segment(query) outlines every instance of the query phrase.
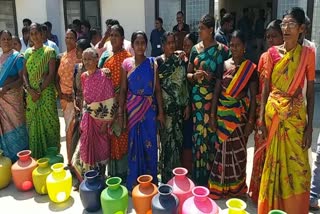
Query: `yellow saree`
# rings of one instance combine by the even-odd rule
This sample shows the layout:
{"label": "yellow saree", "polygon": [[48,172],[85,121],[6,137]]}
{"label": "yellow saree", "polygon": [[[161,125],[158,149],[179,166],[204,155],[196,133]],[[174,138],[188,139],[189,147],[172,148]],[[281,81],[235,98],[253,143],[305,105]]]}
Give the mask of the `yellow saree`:
{"label": "yellow saree", "polygon": [[299,214],[308,213],[308,208],[310,185],[310,169],[307,150],[302,149],[304,130],[307,124],[307,117],[306,104],[302,92],[303,85],[306,77],[310,81],[314,80],[314,53],[310,48],[299,46],[281,56],[275,46],[269,50],[269,61],[267,71],[270,72],[269,77],[271,76],[271,91],[265,109],[265,120],[268,131],[266,158],[261,181],[258,208],[258,214],[266,214],[273,209],[280,209],[292,214]]}

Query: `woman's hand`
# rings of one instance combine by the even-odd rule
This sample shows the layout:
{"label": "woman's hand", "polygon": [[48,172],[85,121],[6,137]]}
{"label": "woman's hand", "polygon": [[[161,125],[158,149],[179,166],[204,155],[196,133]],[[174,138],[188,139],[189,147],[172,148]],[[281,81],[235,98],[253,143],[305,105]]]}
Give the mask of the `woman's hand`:
{"label": "woman's hand", "polygon": [[39,100],[41,96],[41,93],[31,88],[29,90],[28,88],[28,93],[31,95],[33,103],[34,102],[35,102]]}
{"label": "woman's hand", "polygon": [[250,122],[249,122],[245,125],[244,134],[246,137],[250,137],[248,136],[253,132],[254,126],[254,124]]}
{"label": "woman's hand", "polygon": [[203,80],[204,78],[208,78],[208,76],[209,76],[207,72],[203,70],[197,70],[193,75],[193,76],[192,78],[196,81]]}
{"label": "woman's hand", "polygon": [[163,113],[159,113],[161,114],[158,114],[157,119],[159,121],[161,129],[162,128],[166,127],[165,126],[165,118]]}
{"label": "woman's hand", "polygon": [[184,110],[184,114],[183,117],[184,115],[184,120],[188,120],[190,117],[190,110],[191,112],[190,107],[188,104]]}
{"label": "woman's hand", "polygon": [[304,134],[302,146],[303,149],[309,149],[311,147],[312,141],[312,136],[313,128],[308,126],[305,129]]}

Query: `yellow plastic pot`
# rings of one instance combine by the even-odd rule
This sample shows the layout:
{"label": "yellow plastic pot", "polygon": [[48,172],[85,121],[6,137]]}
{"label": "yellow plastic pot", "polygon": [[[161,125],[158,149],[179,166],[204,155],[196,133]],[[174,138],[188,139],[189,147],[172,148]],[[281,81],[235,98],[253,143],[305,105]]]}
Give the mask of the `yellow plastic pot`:
{"label": "yellow plastic pot", "polygon": [[11,160],[7,157],[3,156],[3,152],[4,151],[0,150],[0,189],[7,187],[9,185],[11,178],[11,168],[12,164]]}
{"label": "yellow plastic pot", "polygon": [[38,167],[37,168],[33,170],[32,175],[33,182],[35,189],[38,194],[47,194],[46,180],[48,175],[52,172],[52,171],[49,165],[49,159],[47,158],[42,158],[37,161],[38,165]]}
{"label": "yellow plastic pot", "polygon": [[243,200],[235,198],[231,198],[233,199],[229,199],[226,203],[226,204],[228,208],[228,214],[246,214],[246,211],[245,210],[247,206],[245,202]]}
{"label": "yellow plastic pot", "polygon": [[70,195],[72,188],[72,177],[70,171],[64,169],[64,167],[63,163],[57,163],[51,166],[52,172],[48,177],[47,176],[46,182],[48,193],[50,200],[56,203],[60,203],[66,201],[70,196]]}

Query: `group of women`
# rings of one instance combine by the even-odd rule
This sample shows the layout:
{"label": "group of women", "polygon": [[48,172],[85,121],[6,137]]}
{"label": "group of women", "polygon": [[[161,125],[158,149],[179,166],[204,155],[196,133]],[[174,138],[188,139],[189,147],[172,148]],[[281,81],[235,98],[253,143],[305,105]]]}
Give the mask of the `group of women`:
{"label": "group of women", "polygon": [[[172,177],[172,169],[179,166],[185,166],[196,184],[208,186],[214,199],[245,196],[249,190],[246,184],[246,147],[249,135],[255,131],[255,150],[253,171],[249,192],[250,197],[258,204],[258,213],[263,214],[272,209],[281,209],[291,213],[307,213],[310,187],[310,169],[307,150],[311,143],[314,96],[315,61],[314,50],[299,44],[299,36],[304,31],[305,15],[301,8],[293,8],[287,12],[282,20],[271,21],[266,30],[266,39],[270,48],[261,56],[258,66],[244,57],[246,42],[242,32],[236,31],[232,33],[229,47],[214,41],[214,19],[209,15],[203,16],[199,23],[199,36],[201,41],[197,43],[194,35],[188,34],[184,41],[184,51],[176,51],[174,34],[166,31],[162,38],[163,55],[153,58],[145,56],[148,41],[145,32],[139,31],[132,34],[131,43],[135,56],[123,49],[124,31],[120,25],[112,25],[110,36],[113,52],[106,52],[100,60],[95,49],[90,48],[90,42],[84,39],[77,40],[77,34],[71,30],[66,31],[67,51],[58,71],[58,92],[65,115],[67,136],[68,164],[81,181],[84,172],[93,168],[98,169],[102,176],[120,176],[130,192],[136,184],[137,177],[143,174],[152,174],[154,183],[158,185],[158,173],[163,184]],[[6,154],[14,161],[16,152],[29,147],[35,158],[43,157],[46,147],[59,146],[59,125],[54,84],[55,72],[55,50],[43,45],[41,38],[41,28],[37,23],[30,26],[30,36],[34,46],[26,51],[23,59],[12,47],[12,35],[7,31],[2,31],[0,36],[3,53],[0,58],[1,69],[0,74],[0,145]],[[26,110],[24,115],[22,93],[22,80],[27,91]],[[192,148],[192,165],[182,154]]]}

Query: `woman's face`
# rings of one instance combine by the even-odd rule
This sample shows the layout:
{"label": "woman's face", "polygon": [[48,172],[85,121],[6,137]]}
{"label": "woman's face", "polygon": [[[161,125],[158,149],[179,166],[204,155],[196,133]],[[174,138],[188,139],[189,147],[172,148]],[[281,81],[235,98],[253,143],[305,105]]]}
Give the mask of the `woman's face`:
{"label": "woman's face", "polygon": [[144,55],[145,51],[146,51],[147,45],[143,36],[144,35],[138,34],[136,39],[135,39],[133,44],[132,45],[133,49],[135,53],[135,55]]}
{"label": "woman's face", "polygon": [[164,54],[167,56],[169,56],[173,54],[176,48],[175,37],[174,35],[169,35],[167,38],[167,40],[163,46]]}
{"label": "woman's face", "polygon": [[282,30],[284,43],[285,42],[290,42],[297,43],[299,38],[299,36],[304,30],[304,25],[299,25],[297,21],[290,15],[286,15],[283,19],[281,24],[280,25]]}
{"label": "woman's face", "polygon": [[20,52],[22,47],[20,42],[18,41],[18,37],[17,39],[13,39],[13,49],[14,49],[19,52]]}
{"label": "woman's face", "polygon": [[72,31],[67,31],[65,37],[65,41],[67,48],[67,49],[71,50],[75,48],[76,46],[76,37]]}
{"label": "woman's face", "polygon": [[270,28],[270,29],[266,31],[266,38],[267,44],[269,48],[273,46],[277,46],[283,44],[283,40],[282,33],[281,33],[278,31],[272,28]]}
{"label": "woman's face", "polygon": [[124,38],[120,35],[119,31],[115,29],[111,29],[110,38],[110,40],[113,50],[117,50],[116,51],[121,49],[123,45],[123,42]]}
{"label": "woman's face", "polygon": [[97,67],[98,61],[98,57],[93,56],[93,53],[87,52],[85,52],[84,54],[83,52],[82,59],[85,69],[90,71],[95,70]]}
{"label": "woman's face", "polygon": [[42,32],[38,31],[36,27],[37,26],[31,26],[30,31],[30,38],[34,45],[39,45],[41,44],[42,46],[43,42]]}
{"label": "woman's face", "polygon": [[13,46],[12,38],[9,34],[4,32],[4,34],[3,32],[0,38],[0,45],[4,53],[8,52],[8,51],[12,50]]}
{"label": "woman's face", "polygon": [[183,43],[183,49],[187,56],[189,56],[192,48],[194,44],[193,44],[191,40],[186,37],[185,36]]}
{"label": "woman's face", "polygon": [[212,38],[212,34],[214,33],[213,30],[213,28],[208,28],[207,26],[200,22],[199,25],[198,30],[200,39],[203,41],[203,40],[207,40]]}
{"label": "woman's face", "polygon": [[77,59],[82,59],[82,55],[84,50],[77,46],[76,47],[76,53]]}
{"label": "woman's face", "polygon": [[236,37],[232,37],[230,43],[230,48],[232,53],[232,57],[234,58],[238,58],[238,59],[243,57],[244,55],[245,49],[245,45],[240,39]]}

